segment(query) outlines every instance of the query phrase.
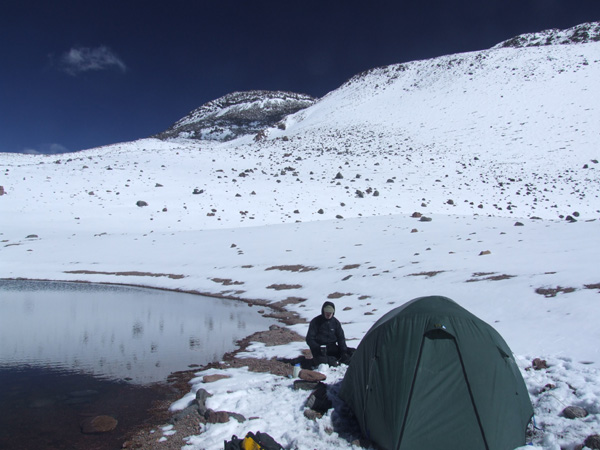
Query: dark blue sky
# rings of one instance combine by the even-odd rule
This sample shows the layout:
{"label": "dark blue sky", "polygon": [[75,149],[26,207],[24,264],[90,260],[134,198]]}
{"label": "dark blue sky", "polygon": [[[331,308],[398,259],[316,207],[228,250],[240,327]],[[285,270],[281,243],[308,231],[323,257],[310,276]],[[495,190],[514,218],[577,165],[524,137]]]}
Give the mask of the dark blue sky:
{"label": "dark blue sky", "polygon": [[567,28],[585,22],[600,20],[600,0],[406,0],[386,1],[320,0],[278,1],[244,0],[171,0],[167,1],[107,0],[48,1],[2,0],[0,9],[0,151],[49,153],[78,150],[145,137],[159,132],[204,103],[234,91],[257,89],[295,91],[319,97],[334,89],[355,74],[374,67],[461,52],[484,49],[519,34],[553,28]]}

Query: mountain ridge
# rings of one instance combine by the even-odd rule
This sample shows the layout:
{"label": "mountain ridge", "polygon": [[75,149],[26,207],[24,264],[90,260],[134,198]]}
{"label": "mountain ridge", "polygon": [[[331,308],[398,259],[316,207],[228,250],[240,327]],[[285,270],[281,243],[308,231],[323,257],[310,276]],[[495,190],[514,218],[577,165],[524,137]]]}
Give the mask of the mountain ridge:
{"label": "mountain ridge", "polygon": [[[270,128],[285,130],[288,116],[292,116],[314,105],[318,102],[361,81],[381,76],[376,82],[382,89],[390,85],[417,66],[426,66],[434,63],[439,70],[420,75],[407,90],[432,83],[438,78],[449,79],[449,75],[456,74],[458,68],[463,67],[463,73],[470,76],[484,65],[484,61],[493,53],[499,51],[567,46],[595,43],[600,41],[600,22],[588,22],[566,29],[551,29],[533,33],[522,34],[501,42],[488,49],[473,52],[452,54],[424,60],[419,60],[377,67],[362,72],[353,76],[340,86],[319,99],[307,95],[285,91],[254,90],[231,93],[206,103],[179,120],[168,129],[153,136],[160,139],[189,139],[217,141],[228,141],[247,136],[261,139],[266,137]],[[515,55],[506,54],[507,59],[515,58]],[[581,64],[590,64],[584,58]]]}
{"label": "mountain ridge", "polygon": [[308,95],[282,91],[251,90],[253,91],[234,92],[208,102],[192,111],[174,124],[168,129],[154,136],[160,139],[181,138],[221,141],[229,141],[241,135],[254,134],[265,128],[273,126],[286,116],[309,106],[317,100]]}
{"label": "mountain ridge", "polygon": [[567,29],[550,29],[539,32],[522,34],[502,42],[491,48],[500,48],[513,47],[517,48],[538,46],[559,45],[568,45],[595,42],[600,41],[600,22],[587,22]]}

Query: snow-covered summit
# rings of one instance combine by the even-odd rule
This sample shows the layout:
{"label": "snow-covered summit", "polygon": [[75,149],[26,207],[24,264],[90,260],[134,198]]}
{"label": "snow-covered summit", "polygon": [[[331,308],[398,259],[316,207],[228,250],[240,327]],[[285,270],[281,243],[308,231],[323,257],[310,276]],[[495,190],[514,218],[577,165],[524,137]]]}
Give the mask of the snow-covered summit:
{"label": "snow-covered summit", "polygon": [[515,48],[555,45],[568,45],[582,43],[596,42],[600,41],[600,22],[587,22],[565,30],[552,29],[534,33],[530,33],[517,36],[497,44],[494,48],[517,47]]}
{"label": "snow-covered summit", "polygon": [[294,113],[309,106],[315,102],[314,98],[304,94],[280,91],[253,90],[244,92],[235,92],[209,102],[191,112],[186,116],[175,123],[172,127],[156,136],[161,139],[174,138],[185,138],[205,140],[227,141],[243,135],[253,135],[263,129],[274,125],[287,115]]}

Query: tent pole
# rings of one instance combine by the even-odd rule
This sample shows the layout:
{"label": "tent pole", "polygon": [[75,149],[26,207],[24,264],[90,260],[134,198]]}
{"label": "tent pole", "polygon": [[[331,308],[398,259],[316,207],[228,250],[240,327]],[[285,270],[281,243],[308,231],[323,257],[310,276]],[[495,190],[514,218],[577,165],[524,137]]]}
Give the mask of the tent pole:
{"label": "tent pole", "polygon": [[399,450],[401,445],[402,440],[405,429],[408,413],[412,399],[418,371],[420,364],[423,348],[425,337],[425,332],[422,337],[422,340],[420,345],[419,354],[413,375],[412,380],[411,387],[407,404],[404,414],[400,435],[396,449]]}

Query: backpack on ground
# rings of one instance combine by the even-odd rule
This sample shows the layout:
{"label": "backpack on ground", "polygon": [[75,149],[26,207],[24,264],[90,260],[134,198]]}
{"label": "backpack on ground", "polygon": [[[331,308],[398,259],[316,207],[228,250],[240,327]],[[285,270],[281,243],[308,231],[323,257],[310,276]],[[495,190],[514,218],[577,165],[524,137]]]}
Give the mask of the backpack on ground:
{"label": "backpack on ground", "polygon": [[240,439],[234,435],[230,441],[225,441],[224,446],[224,450],[283,450],[283,447],[279,444],[268,434],[257,431],[256,433],[248,432],[244,439]]}

